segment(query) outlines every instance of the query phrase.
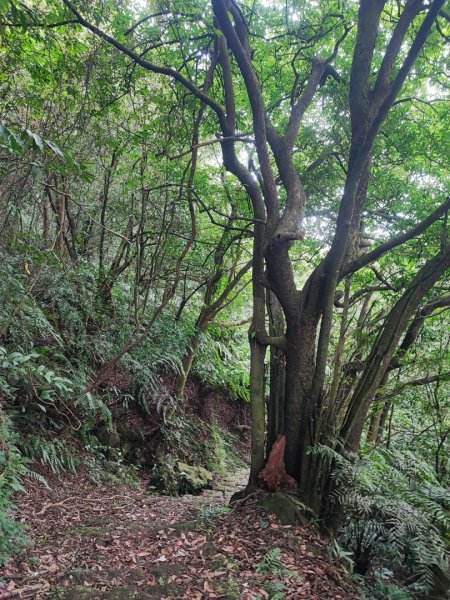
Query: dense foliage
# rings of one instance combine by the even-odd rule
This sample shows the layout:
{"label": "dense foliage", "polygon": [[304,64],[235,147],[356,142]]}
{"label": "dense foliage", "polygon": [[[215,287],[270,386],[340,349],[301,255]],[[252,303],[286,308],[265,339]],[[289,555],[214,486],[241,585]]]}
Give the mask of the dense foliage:
{"label": "dense foliage", "polygon": [[[44,462],[55,472],[87,467],[93,479],[113,477],[132,481],[144,467],[168,493],[181,491],[172,473],[177,459],[226,470],[236,442],[216,427],[193,417],[189,378],[234,400],[251,401],[253,413],[252,485],[278,434],[287,433],[287,468],[300,484],[304,501],[323,517],[327,510],[340,515],[336,543],[358,574],[378,577],[380,590],[399,580],[414,594],[445,594],[450,511],[450,356],[448,242],[450,126],[450,16],[444,2],[360,2],[328,0],[324,2],[127,2],[6,1],[0,1],[0,560],[5,561],[24,534],[13,518],[13,496],[34,462]],[[369,63],[364,62],[364,27],[375,35]],[[353,213],[343,214],[353,175],[356,182]],[[137,438],[120,426],[127,419],[139,423]],[[364,21],[367,6],[378,9]],[[298,129],[290,124],[300,110]]]}

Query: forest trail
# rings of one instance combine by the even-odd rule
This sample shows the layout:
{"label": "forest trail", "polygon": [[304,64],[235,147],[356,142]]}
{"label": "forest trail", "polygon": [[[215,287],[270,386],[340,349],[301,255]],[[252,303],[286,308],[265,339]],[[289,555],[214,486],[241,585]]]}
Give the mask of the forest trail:
{"label": "forest trail", "polygon": [[230,494],[246,481],[246,471],[240,470],[220,480],[215,489],[198,496],[167,497],[150,495],[143,483],[140,487],[95,485],[84,476],[67,474],[61,479],[49,477],[50,490],[36,482],[27,482],[27,494],[18,499],[20,516],[29,526],[34,544],[23,557],[11,560],[2,574],[6,584],[0,591],[0,599],[105,600],[191,599],[196,600],[217,598],[250,600],[275,598],[321,600],[351,600],[359,597],[340,570],[330,563],[326,551],[327,541],[321,538],[313,528],[280,525],[259,507],[258,499],[254,497],[230,510],[226,505]]}
{"label": "forest trail", "polygon": [[228,505],[232,495],[236,492],[245,488],[248,480],[249,472],[248,468],[242,467],[235,471],[226,473],[222,476],[217,477],[215,481],[213,482],[211,490],[206,489],[203,493],[203,498],[221,498],[225,506]]}

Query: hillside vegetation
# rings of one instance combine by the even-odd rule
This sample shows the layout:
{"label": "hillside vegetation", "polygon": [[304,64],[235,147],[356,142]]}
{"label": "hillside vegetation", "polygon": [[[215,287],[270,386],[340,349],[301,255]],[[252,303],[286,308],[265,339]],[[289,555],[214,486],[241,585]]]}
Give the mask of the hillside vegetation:
{"label": "hillside vegetation", "polygon": [[[216,569],[211,562],[199,593],[188,576],[182,597],[328,598],[324,576],[334,581],[343,599],[357,593],[368,600],[446,599],[450,585],[448,562],[450,538],[450,247],[449,243],[450,157],[450,8],[446,0],[289,2],[217,0],[124,1],[0,0],[0,566],[0,594],[16,594],[8,582],[22,577],[19,561],[42,560],[41,545],[47,510],[30,513],[29,496],[51,505],[51,487],[61,503],[61,480],[91,498],[115,485],[149,516],[159,496],[199,495],[233,472],[250,471],[231,514],[220,501],[210,536],[238,535],[240,522],[260,535],[254,563],[236,541],[238,573],[229,590],[207,589]],[[310,537],[318,556],[316,593],[306,570],[315,566],[301,536]],[[117,509],[129,525],[134,518],[126,505],[109,503],[108,524]],[[63,584],[55,574],[38,591],[46,598]],[[61,507],[62,529],[71,534],[71,508]],[[155,509],[165,526],[184,521],[185,509],[168,521]],[[128,585],[122,556],[118,588]],[[260,553],[274,529],[272,547]],[[30,538],[36,543],[36,555],[30,556]],[[135,552],[146,552],[133,537]],[[208,510],[192,498],[193,508]]]}

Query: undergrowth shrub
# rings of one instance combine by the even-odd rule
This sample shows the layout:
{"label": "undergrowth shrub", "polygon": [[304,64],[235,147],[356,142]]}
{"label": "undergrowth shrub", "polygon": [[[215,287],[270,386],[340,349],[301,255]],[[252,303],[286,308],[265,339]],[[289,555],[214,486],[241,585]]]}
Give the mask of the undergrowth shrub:
{"label": "undergrowth shrub", "polygon": [[53,410],[57,410],[57,404],[69,401],[74,391],[72,381],[43,364],[40,354],[34,351],[26,352],[19,346],[16,351],[10,352],[4,347],[0,345],[0,368],[4,379],[8,382],[9,386],[4,394],[11,399],[15,397],[20,398],[20,408],[22,412],[34,410],[46,413]]}
{"label": "undergrowth shrub", "polygon": [[[99,421],[112,427],[112,414],[108,404],[116,403],[118,394],[111,390],[80,394],[95,377],[95,364],[105,362],[115,347],[110,342],[100,360],[94,353],[101,345],[103,332],[87,333],[88,320],[92,317],[89,306],[89,294],[79,294],[76,281],[57,268],[61,265],[55,260],[43,268],[31,294],[25,275],[8,262],[0,270],[6,276],[0,279],[0,320],[0,330],[3,342],[0,346],[0,395],[3,399],[4,408],[17,433],[15,447],[21,456],[31,461],[48,465],[55,474],[69,470],[75,472],[80,461],[91,466],[93,471],[118,480],[130,478],[123,461],[106,460],[99,443],[91,444],[86,457],[86,438]],[[36,261],[36,253],[28,259]]]}
{"label": "undergrowth shrub", "polygon": [[222,333],[221,338],[208,332],[202,336],[202,340],[197,357],[194,363],[194,372],[209,385],[218,389],[226,389],[231,399],[240,399],[246,402],[250,402],[249,389],[249,361],[248,346],[245,340],[240,338],[236,339],[228,332]]}
{"label": "undergrowth shrub", "polygon": [[332,476],[334,485],[332,496],[336,509],[343,514],[343,522],[338,532],[339,543],[352,551],[356,572],[364,575],[368,573],[386,579],[396,576],[408,580],[408,590],[425,598],[444,598],[450,582],[448,570],[448,537],[450,529],[450,491],[441,486],[432,467],[422,461],[411,452],[400,452],[380,449],[361,457],[345,455],[325,446],[315,447],[314,452],[333,462],[335,466]]}
{"label": "undergrowth shrub", "polygon": [[31,283],[24,270],[24,264],[27,265],[26,259],[19,262],[0,255],[3,263],[0,269],[0,335],[12,342],[19,341],[22,345],[34,343],[37,336],[51,343],[62,347],[63,343],[61,336],[47,317],[44,309],[29,290]]}
{"label": "undergrowth shrub", "polygon": [[234,434],[221,428],[215,420],[211,425],[206,425],[208,436],[208,441],[204,444],[205,462],[207,468],[220,475],[223,475],[237,466],[242,466],[243,463],[237,452],[238,440]]}
{"label": "undergrowth shrub", "polygon": [[[99,429],[118,432],[117,419],[129,413],[141,423],[151,422],[159,428],[149,454],[145,452],[145,466],[153,469],[153,480],[167,493],[178,493],[181,487],[173,466],[179,461],[205,467],[222,474],[236,462],[235,440],[216,424],[208,425],[192,415],[183,414],[171,390],[172,379],[181,373],[183,356],[192,332],[188,314],[185,321],[176,321],[174,310],[169,307],[160,315],[146,339],[111,370],[111,377],[97,387],[85,393],[101,368],[136,335],[136,324],[130,317],[130,283],[124,278],[116,281],[112,295],[113,309],[107,316],[99,311],[95,297],[98,290],[98,269],[85,258],[69,268],[54,250],[41,247],[27,235],[16,235],[12,246],[0,248],[0,400],[14,436],[0,442],[7,451],[1,459],[8,462],[8,471],[1,470],[2,539],[20,540],[19,526],[13,519],[12,495],[21,487],[21,479],[31,475],[26,465],[32,462],[45,464],[57,475],[67,471],[75,472],[81,464],[93,481],[136,483],[138,471],[136,455],[124,451],[125,438],[114,448],[98,438]],[[215,332],[205,335],[196,370],[209,385],[228,389],[230,397],[248,399],[247,349],[228,332],[222,336]],[[3,541],[0,556],[9,556],[18,544]],[[142,433],[142,445],[149,441]]]}
{"label": "undergrowth shrub", "polygon": [[12,555],[18,553],[29,541],[26,535],[26,527],[14,519],[16,508],[13,501],[13,497],[16,492],[24,490],[21,482],[23,477],[31,474],[27,466],[28,462],[22,455],[16,445],[17,435],[13,433],[10,421],[0,407],[0,565],[4,565]]}

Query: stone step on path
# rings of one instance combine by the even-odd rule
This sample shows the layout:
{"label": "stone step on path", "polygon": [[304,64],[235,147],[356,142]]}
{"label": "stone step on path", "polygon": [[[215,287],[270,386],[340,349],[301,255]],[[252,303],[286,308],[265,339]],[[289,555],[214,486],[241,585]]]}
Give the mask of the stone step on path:
{"label": "stone step on path", "polygon": [[249,475],[249,468],[243,467],[217,478],[212,485],[212,489],[206,490],[203,491],[203,496],[216,500],[221,497],[223,501],[223,505],[228,506],[231,496],[236,492],[245,488],[247,484]]}

